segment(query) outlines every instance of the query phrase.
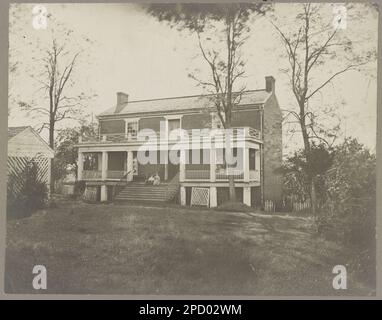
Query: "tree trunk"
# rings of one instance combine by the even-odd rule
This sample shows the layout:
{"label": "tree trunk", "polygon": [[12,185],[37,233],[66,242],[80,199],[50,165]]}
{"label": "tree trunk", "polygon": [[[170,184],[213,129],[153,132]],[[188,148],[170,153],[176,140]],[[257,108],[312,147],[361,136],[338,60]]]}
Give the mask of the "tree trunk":
{"label": "tree trunk", "polygon": [[316,201],[317,203],[316,197],[315,180],[312,176],[310,183],[310,190],[311,204],[313,217],[316,218]]}
{"label": "tree trunk", "polygon": [[[52,158],[51,161],[50,183],[50,192],[51,196],[53,194],[55,190],[55,186],[54,163],[54,158]],[[55,129],[54,124],[54,120],[52,119],[50,119],[49,134],[49,143],[50,147],[54,150],[54,131]]]}
{"label": "tree trunk", "polygon": [[[225,153],[225,159],[226,169],[228,173],[229,191],[229,200],[232,202],[236,202],[236,195],[234,178],[233,171],[231,167],[233,163],[233,155],[232,151],[233,151],[231,144],[227,145],[226,143],[225,148],[226,152]],[[227,112],[226,119],[229,119],[225,122],[229,130],[231,126],[230,118],[231,120],[231,116],[230,112]],[[228,139],[232,141],[233,141],[233,137],[226,135],[226,142]],[[226,134],[229,132],[227,130]]]}
{"label": "tree trunk", "polygon": [[230,174],[228,178],[229,182],[229,200],[232,202],[236,202],[236,193],[235,189],[234,176]]}
{"label": "tree trunk", "polygon": [[[304,105],[300,105],[300,124],[302,132],[306,160],[309,168],[310,165],[310,152],[311,150],[309,138],[307,131],[304,113],[305,115],[305,105],[303,104]],[[308,176],[309,191],[310,195],[312,212],[313,216],[316,217],[316,200],[315,177],[313,176],[309,173]]]}

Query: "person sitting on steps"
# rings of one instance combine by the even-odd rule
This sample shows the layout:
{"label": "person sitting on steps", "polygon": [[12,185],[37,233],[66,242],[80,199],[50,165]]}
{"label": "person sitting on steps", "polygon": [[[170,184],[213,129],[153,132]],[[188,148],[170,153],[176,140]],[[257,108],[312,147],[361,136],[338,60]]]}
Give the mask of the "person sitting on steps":
{"label": "person sitting on steps", "polygon": [[146,181],[145,180],[146,184],[151,184],[152,185],[154,181],[154,174],[151,174],[147,180]]}
{"label": "person sitting on steps", "polygon": [[153,178],[154,178],[153,184],[154,186],[159,185],[160,185],[160,177],[158,173],[156,173]]}

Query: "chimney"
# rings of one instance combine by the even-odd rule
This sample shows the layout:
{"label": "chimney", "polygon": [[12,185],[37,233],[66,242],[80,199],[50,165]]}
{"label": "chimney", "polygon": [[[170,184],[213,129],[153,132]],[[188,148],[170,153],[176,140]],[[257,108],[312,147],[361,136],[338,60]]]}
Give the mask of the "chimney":
{"label": "chimney", "polygon": [[265,77],[266,89],[264,89],[268,92],[273,92],[274,94],[275,90],[275,80],[273,76],[267,76]]}
{"label": "chimney", "polygon": [[128,99],[129,95],[122,92],[117,92],[117,104],[116,108],[115,113],[119,113],[128,102]]}

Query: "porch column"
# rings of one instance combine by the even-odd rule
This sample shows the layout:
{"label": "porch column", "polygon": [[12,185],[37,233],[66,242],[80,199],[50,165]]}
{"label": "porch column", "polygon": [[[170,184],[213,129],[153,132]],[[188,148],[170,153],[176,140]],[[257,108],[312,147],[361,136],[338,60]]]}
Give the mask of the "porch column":
{"label": "porch column", "polygon": [[100,198],[101,202],[103,202],[107,201],[107,188],[106,184],[102,185],[101,184],[101,189]]}
{"label": "porch column", "polygon": [[108,159],[108,152],[104,151],[102,153],[102,171],[101,178],[102,180],[106,180],[107,178]]}
{"label": "porch column", "polygon": [[132,173],[133,167],[133,151],[127,151],[127,173],[128,171],[127,177],[127,181],[132,181],[133,179],[133,171]]}
{"label": "porch column", "polygon": [[249,187],[243,187],[243,203],[247,205],[247,206],[251,206],[251,188]]}
{"label": "porch column", "polygon": [[179,172],[179,181],[182,182],[185,180],[185,173],[186,155],[186,150],[183,148],[181,148],[180,151]]}
{"label": "porch column", "polygon": [[164,180],[167,181],[168,179],[168,163],[165,163],[164,166]]}
{"label": "porch column", "polygon": [[248,147],[244,147],[243,150],[243,174],[244,182],[249,182],[249,160],[250,162],[249,155],[249,149]]}
{"label": "porch column", "polygon": [[212,147],[211,146],[210,153],[210,182],[215,182],[216,180],[216,149]]}
{"label": "porch column", "polygon": [[97,153],[97,158],[98,164],[97,169],[98,171],[102,171],[102,153]]}
{"label": "porch column", "polygon": [[79,151],[78,154],[78,162],[77,166],[78,164],[77,180],[82,180],[83,176],[83,153]]}
{"label": "porch column", "polygon": [[217,188],[215,186],[211,186],[210,189],[210,205],[211,209],[213,207],[217,207]]}
{"label": "porch column", "polygon": [[255,154],[255,169],[256,171],[260,171],[261,169],[261,164],[260,153],[261,153],[260,149],[256,149]]}
{"label": "porch column", "polygon": [[182,206],[186,206],[186,190],[184,186],[181,186],[180,189],[180,198],[181,204]]}

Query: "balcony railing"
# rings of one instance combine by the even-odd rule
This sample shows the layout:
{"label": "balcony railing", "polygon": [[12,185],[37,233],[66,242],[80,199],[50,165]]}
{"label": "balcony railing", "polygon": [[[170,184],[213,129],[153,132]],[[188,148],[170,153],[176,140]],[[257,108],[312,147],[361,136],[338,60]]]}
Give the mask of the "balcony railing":
{"label": "balcony railing", "polygon": [[258,170],[250,170],[249,173],[249,177],[250,181],[260,181],[260,171]]}
{"label": "balcony railing", "polygon": [[[139,137],[135,134],[118,133],[114,134],[103,134],[98,137],[82,137],[78,143],[115,143],[138,142],[144,142],[148,141],[148,137]],[[261,140],[261,134],[259,130],[249,127],[234,127],[236,128],[231,128],[232,132],[232,139],[237,140],[238,138],[251,139]],[[226,133],[221,129],[216,129],[216,131],[201,131],[197,139],[205,139],[213,136],[216,141],[220,140],[224,140]],[[181,140],[181,137],[175,134],[169,134],[165,140],[169,142],[176,142]],[[192,143],[193,137],[194,139],[192,130],[184,130],[188,135],[188,141]],[[156,134],[157,141],[164,141],[161,138],[160,132],[157,131]]]}

